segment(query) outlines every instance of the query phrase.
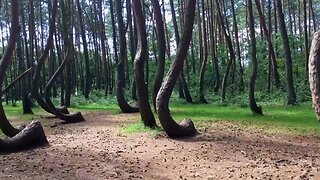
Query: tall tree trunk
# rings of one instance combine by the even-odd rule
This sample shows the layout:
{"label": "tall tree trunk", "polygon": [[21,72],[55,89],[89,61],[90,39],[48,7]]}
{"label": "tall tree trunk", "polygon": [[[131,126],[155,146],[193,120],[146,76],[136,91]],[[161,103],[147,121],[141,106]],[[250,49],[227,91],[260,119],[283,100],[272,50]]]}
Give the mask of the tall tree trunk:
{"label": "tall tree trunk", "polygon": [[272,40],[266,25],[265,20],[264,14],[263,14],[261,5],[259,1],[260,0],[255,0],[256,6],[259,14],[260,22],[260,23],[262,27],[263,33],[268,43],[268,47],[269,53],[271,57],[272,62],[273,72],[275,83],[276,88],[279,89],[281,88],[280,75],[279,77],[277,61],[275,52],[274,47],[272,43]]}
{"label": "tall tree trunk", "polygon": [[157,39],[158,47],[158,54],[157,69],[153,84],[153,88],[152,97],[154,109],[156,110],[156,99],[157,95],[162,83],[164,75],[165,61],[166,45],[164,27],[164,23],[163,23],[161,11],[160,6],[158,0],[152,0],[152,2],[154,18],[156,22]]}
{"label": "tall tree trunk", "polygon": [[[179,97],[185,99],[187,100],[185,101],[192,103],[192,98],[188,87],[184,76],[184,71],[182,70],[179,76],[178,82],[179,92]],[[172,16],[172,18],[174,29],[175,38],[177,47],[178,47],[180,42],[180,38],[178,26],[176,18],[176,16],[174,8],[173,0],[170,0],[170,4]]]}
{"label": "tall tree trunk", "polygon": [[128,113],[139,112],[139,108],[137,107],[133,107],[129,105],[124,96],[123,87],[124,89],[125,73],[124,64],[126,56],[126,39],[125,30],[122,13],[122,2],[119,0],[120,1],[116,1],[116,10],[118,26],[119,38],[120,48],[119,57],[119,61],[117,64],[117,69],[116,90],[116,95],[119,107],[123,113]]}
{"label": "tall tree trunk", "polygon": [[168,104],[169,106],[169,101],[176,82],[183,67],[184,61],[186,59],[188,50],[192,36],[192,32],[193,28],[195,12],[196,0],[189,0],[187,5],[187,9],[185,14],[184,31],[183,36],[179,45],[176,58],[173,62],[171,67],[163,83],[157,96],[157,109],[159,117],[160,122],[165,131],[169,137],[173,138],[186,137],[195,135],[197,132],[192,121],[190,120],[186,120],[178,124],[174,121],[170,114]]}
{"label": "tall tree trunk", "polygon": [[256,104],[255,95],[254,96],[255,88],[255,81],[257,77],[258,64],[256,54],[256,41],[255,32],[254,21],[252,4],[252,0],[248,0],[248,9],[249,27],[250,33],[251,47],[251,51],[252,69],[252,73],[250,77],[249,85],[248,89],[249,99],[249,103],[251,111],[255,114],[261,114],[262,116],[262,108]]}
{"label": "tall tree trunk", "polygon": [[218,17],[223,34],[227,43],[227,44],[229,51],[229,56],[230,56],[228,61],[227,64],[226,70],[224,75],[222,83],[221,98],[222,102],[224,102],[226,97],[225,98],[226,94],[227,81],[228,79],[229,73],[232,63],[235,59],[235,55],[234,50],[232,44],[231,38],[229,34],[227,34],[226,25],[225,27],[224,19],[222,15],[222,13],[219,5],[219,1],[217,0],[216,1],[218,13]]}
{"label": "tall tree trunk", "polygon": [[244,74],[243,70],[241,56],[240,44],[239,39],[238,24],[237,22],[235,9],[234,0],[231,0],[231,4],[233,17],[233,22],[235,37],[235,39],[237,51],[236,50],[238,60],[239,68],[239,80],[240,82],[239,87],[239,91],[242,92],[244,91],[244,87],[243,72]]}
{"label": "tall tree trunk", "polygon": [[305,58],[305,73],[306,77],[308,77],[309,69],[308,71],[309,55],[309,51],[308,36],[307,19],[307,7],[306,0],[303,0],[303,16],[304,22],[303,20],[304,34],[304,42]]}
{"label": "tall tree trunk", "polygon": [[87,39],[85,31],[85,26],[83,20],[84,19],[82,15],[83,13],[81,8],[80,1],[78,0],[76,0],[78,12],[78,15],[79,19],[81,36],[83,44],[84,51],[85,69],[85,77],[84,94],[85,98],[89,98],[89,94],[91,90],[91,86],[92,84],[91,80],[90,65],[89,59],[88,46]]}
{"label": "tall tree trunk", "polygon": [[134,63],[135,75],[135,77],[137,85],[137,90],[139,106],[139,109],[142,121],[143,121],[144,125],[153,128],[156,126],[156,122],[153,113],[152,113],[148,98],[148,88],[145,82],[144,73],[144,65],[146,60],[148,60],[148,47],[146,29],[145,21],[142,9],[140,0],[133,0],[133,8],[135,15],[136,25],[137,23],[138,39],[137,50]]}
{"label": "tall tree trunk", "polygon": [[294,88],[293,78],[292,71],[292,60],[291,53],[288,36],[286,28],[285,23],[284,15],[282,11],[282,5],[281,0],[276,0],[276,5],[279,22],[279,26],[281,35],[283,41],[283,45],[285,53],[286,63],[286,70],[287,90],[287,104],[290,105],[295,105],[296,103],[296,94]]}
{"label": "tall tree trunk", "polygon": [[206,99],[205,98],[205,88],[204,90],[205,82],[205,74],[207,62],[208,57],[207,38],[206,26],[205,9],[205,5],[204,0],[201,0],[201,4],[202,20],[202,42],[201,46],[203,47],[203,57],[201,66],[200,70],[199,85],[199,101],[202,103],[208,103]]}

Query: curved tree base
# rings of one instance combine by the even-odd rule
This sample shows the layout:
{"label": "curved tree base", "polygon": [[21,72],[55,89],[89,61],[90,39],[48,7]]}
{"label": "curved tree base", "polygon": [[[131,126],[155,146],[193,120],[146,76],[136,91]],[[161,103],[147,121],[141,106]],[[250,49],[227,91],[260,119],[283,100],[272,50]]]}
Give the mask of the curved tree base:
{"label": "curved tree base", "polygon": [[135,113],[139,112],[139,107],[137,106],[132,106],[129,104],[128,103],[125,98],[123,94],[123,92],[117,92],[116,97],[117,97],[117,101],[122,113]]}
{"label": "curved tree base", "polygon": [[81,112],[79,112],[72,114],[65,114],[57,109],[54,105],[51,100],[47,98],[46,101],[46,102],[48,106],[53,112],[53,114],[57,116],[60,119],[66,122],[67,123],[77,123],[85,121],[85,120],[82,115]]}
{"label": "curved tree base", "polygon": [[40,122],[38,121],[33,121],[28,125],[19,133],[15,136],[11,138],[7,139],[0,139],[0,153],[8,153],[15,152],[35,147],[43,146],[48,144],[48,142],[45,134]]}
{"label": "curved tree base", "polygon": [[182,138],[191,137],[197,135],[198,131],[196,129],[193,122],[190,119],[186,119],[179,123],[180,124],[176,123],[170,114],[168,109],[166,108],[164,109],[158,108],[158,111],[160,122],[164,130],[169,137],[174,139],[178,138]]}
{"label": "curved tree base", "polygon": [[256,105],[255,107],[251,108],[251,111],[255,114],[259,115],[263,115],[262,108],[260,105]]}
{"label": "curved tree base", "polygon": [[192,137],[198,134],[198,132],[195,127],[193,122],[189,119],[187,119],[180,122],[180,123],[173,127],[174,129],[174,131],[166,131],[167,135],[171,138],[174,139],[183,138]]}
{"label": "curved tree base", "polygon": [[66,114],[70,114],[70,113],[67,107],[65,106],[63,106],[56,109],[59,110],[61,113]]}

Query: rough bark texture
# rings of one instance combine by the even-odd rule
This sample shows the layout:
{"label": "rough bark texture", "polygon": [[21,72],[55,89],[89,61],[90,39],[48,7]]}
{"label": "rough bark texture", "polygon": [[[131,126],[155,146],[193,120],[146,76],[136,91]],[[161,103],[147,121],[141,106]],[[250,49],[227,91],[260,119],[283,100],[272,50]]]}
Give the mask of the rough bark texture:
{"label": "rough bark texture", "polygon": [[118,26],[119,38],[120,49],[119,56],[119,61],[117,65],[117,69],[116,88],[116,96],[118,104],[120,108],[123,113],[130,113],[139,112],[139,108],[130,106],[124,96],[123,87],[124,89],[125,77],[125,65],[126,45],[125,29],[123,20],[122,11],[122,2],[120,1],[116,1],[116,10]]}
{"label": "rough bark texture", "polygon": [[0,153],[6,153],[15,152],[39,146],[47,145],[48,143],[46,136],[40,122],[38,121],[32,121],[29,125],[24,128],[23,130],[13,137],[8,139],[0,139]]}
{"label": "rough bark texture", "polygon": [[311,47],[309,59],[309,80],[311,93],[312,97],[312,101],[313,107],[316,113],[317,117],[317,118],[320,122],[320,31],[317,31],[314,35],[314,36]]}
{"label": "rough bark texture", "polygon": [[257,64],[256,49],[256,42],[254,24],[253,11],[252,4],[252,0],[248,0],[248,7],[249,27],[250,35],[251,47],[251,51],[252,69],[252,73],[250,77],[249,88],[248,86],[249,102],[250,108],[253,113],[262,115],[262,108],[256,104],[255,95],[254,96],[255,88],[255,81],[257,77],[258,63]]}
{"label": "rough bark texture", "polygon": [[133,9],[135,14],[136,26],[137,24],[138,41],[136,54],[134,62],[135,78],[137,85],[137,93],[138,97],[139,107],[141,118],[145,126],[147,126],[153,128],[156,126],[156,122],[154,116],[152,112],[148,98],[148,88],[145,81],[144,74],[144,65],[146,60],[148,60],[148,51],[147,38],[145,20],[142,11],[141,3],[140,0],[133,0]]}
{"label": "rough bark texture", "polygon": [[187,53],[191,39],[194,21],[195,12],[196,0],[189,0],[187,6],[187,11],[184,18],[188,20],[184,24],[184,31],[183,36],[179,44],[177,54],[175,59],[163,83],[157,96],[157,109],[159,117],[160,122],[163,128],[169,137],[173,138],[186,137],[195,135],[197,132],[192,121],[190,120],[186,120],[178,124],[174,121],[170,114],[169,107],[169,101],[176,82],[183,67],[184,61],[186,59]]}
{"label": "rough bark texture", "polygon": [[157,69],[155,77],[153,84],[153,89],[152,96],[154,108],[156,111],[156,99],[157,95],[162,83],[164,75],[165,62],[166,44],[165,37],[164,24],[162,18],[161,10],[160,8],[159,1],[157,0],[152,0],[152,4],[153,8],[154,18],[156,22],[156,25],[158,49],[159,50],[158,54]]}

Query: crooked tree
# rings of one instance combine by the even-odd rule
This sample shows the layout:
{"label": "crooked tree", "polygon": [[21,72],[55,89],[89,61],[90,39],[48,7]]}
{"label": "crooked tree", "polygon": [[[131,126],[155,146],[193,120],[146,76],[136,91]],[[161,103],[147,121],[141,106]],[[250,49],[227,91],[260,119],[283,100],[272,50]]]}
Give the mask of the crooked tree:
{"label": "crooked tree", "polygon": [[174,120],[170,114],[169,107],[169,101],[176,82],[183,67],[184,62],[187,56],[188,49],[191,41],[195,15],[196,0],[188,0],[187,5],[185,16],[186,21],[184,23],[184,31],[178,47],[177,54],[163,83],[157,96],[157,110],[160,122],[164,130],[170,138],[175,138],[192,136],[196,134],[197,132],[193,123],[191,120],[184,120],[178,125]]}
{"label": "crooked tree", "polygon": [[[47,140],[40,122],[36,121],[31,122],[28,126],[25,127],[21,130],[15,128],[11,125],[6,116],[2,104],[2,99],[0,97],[0,128],[6,135],[10,137],[9,139],[0,139],[0,152],[12,152],[21,150],[25,148],[28,148],[32,146],[36,146],[48,144]],[[7,48],[4,55],[1,60],[0,67],[0,87],[2,87],[4,80],[5,74],[8,67],[12,62],[12,56],[15,49],[17,39],[19,36],[19,0],[11,0],[11,10],[12,16],[11,23],[10,36],[8,42]],[[0,88],[0,96],[2,97],[2,90]]]}
{"label": "crooked tree", "polygon": [[116,3],[116,12],[118,25],[119,41],[120,48],[119,55],[119,60],[117,63],[117,73],[116,82],[116,96],[118,104],[120,108],[123,113],[128,113],[139,112],[139,108],[138,107],[134,107],[130,106],[124,96],[125,71],[125,67],[126,49],[127,48],[126,41],[126,33],[125,26],[123,21],[122,8],[122,4],[121,0],[118,0],[114,3]]}
{"label": "crooked tree", "polygon": [[138,41],[136,54],[134,62],[135,78],[137,86],[137,90],[139,109],[142,121],[143,121],[144,125],[153,128],[156,126],[156,122],[150,106],[148,95],[148,88],[145,81],[144,73],[144,69],[145,61],[148,60],[148,47],[146,29],[145,21],[142,9],[140,0],[133,0],[133,8],[135,15],[136,26],[137,26]]}

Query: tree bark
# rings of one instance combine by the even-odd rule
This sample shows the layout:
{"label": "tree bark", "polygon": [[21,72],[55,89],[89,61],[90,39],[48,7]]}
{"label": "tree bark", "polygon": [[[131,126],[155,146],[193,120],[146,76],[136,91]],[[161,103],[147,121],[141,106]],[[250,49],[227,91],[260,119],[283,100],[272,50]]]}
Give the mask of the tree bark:
{"label": "tree bark", "polygon": [[160,8],[159,1],[157,0],[152,0],[152,4],[153,8],[154,18],[156,22],[157,40],[159,53],[158,51],[158,54],[157,69],[153,84],[153,88],[152,97],[154,109],[156,110],[156,99],[157,95],[162,83],[164,75],[165,62],[166,44],[165,37],[164,24],[162,18],[161,10]]}
{"label": "tree bark", "polygon": [[79,0],[76,0],[78,11],[79,20],[80,26],[81,36],[83,44],[84,51],[85,69],[85,77],[84,94],[85,98],[89,98],[89,94],[91,89],[91,79],[90,66],[89,59],[88,48],[85,31],[85,26],[83,22],[83,18],[82,13],[83,13],[81,8]]}
{"label": "tree bark", "polygon": [[248,0],[248,9],[249,27],[250,35],[251,47],[251,51],[252,69],[252,73],[250,77],[249,85],[248,89],[249,99],[249,103],[251,111],[255,114],[259,114],[262,115],[262,108],[256,104],[256,101],[254,93],[255,91],[255,81],[257,77],[258,64],[256,54],[256,41],[255,32],[254,21],[252,4],[252,0]]}
{"label": "tree bark", "polygon": [[[4,111],[2,104],[2,98],[0,98],[0,127],[4,134],[12,138],[8,140],[4,140],[0,139],[0,152],[10,152],[20,150],[26,146],[47,144],[47,140],[40,123],[32,123],[25,128],[21,131],[12,127],[7,118]],[[7,48],[3,57],[0,64],[0,87],[2,87],[4,79],[5,74],[8,67],[12,62],[12,57],[15,47],[16,43],[19,33],[19,0],[12,0],[11,3],[11,15],[12,13],[10,35],[8,42]],[[2,92],[0,88],[0,97],[2,97]]]}
{"label": "tree bark", "polygon": [[192,121],[190,120],[185,120],[179,124],[176,123],[171,116],[169,110],[169,101],[176,82],[183,67],[184,61],[186,59],[188,50],[192,36],[193,24],[194,24],[195,12],[196,0],[189,0],[187,6],[185,17],[186,21],[184,23],[184,31],[183,36],[179,44],[177,53],[176,57],[171,66],[170,70],[169,70],[157,96],[157,109],[159,117],[160,122],[164,130],[168,135],[168,136],[172,138],[187,137],[195,135],[197,132]]}
{"label": "tree bark", "polygon": [[263,14],[259,0],[255,0],[256,6],[258,11],[261,24],[262,28],[264,33],[263,33],[268,43],[268,49],[270,53],[269,53],[271,57],[272,62],[273,72],[275,83],[276,88],[279,89],[281,88],[280,75],[279,77],[277,61],[275,51],[273,46],[271,37],[268,29],[267,28],[265,21],[265,18]]}
{"label": "tree bark", "polygon": [[136,54],[134,62],[135,78],[137,85],[137,90],[139,109],[142,121],[143,121],[144,125],[149,127],[152,128],[156,127],[156,122],[153,114],[151,110],[150,104],[148,98],[148,89],[144,76],[144,65],[146,60],[148,60],[148,47],[146,29],[145,20],[142,11],[141,3],[140,0],[133,0],[133,9],[135,14],[135,18],[137,27],[138,37],[138,41]]}
{"label": "tree bark", "polygon": [[295,105],[296,103],[296,94],[294,88],[293,78],[292,71],[292,60],[291,53],[288,36],[286,28],[285,23],[284,15],[282,11],[282,5],[281,0],[276,0],[276,6],[279,23],[279,27],[281,36],[282,37],[285,54],[286,62],[286,70],[287,90],[287,105]]}
{"label": "tree bark", "polygon": [[40,122],[38,121],[33,121],[28,125],[27,125],[23,130],[13,137],[8,139],[0,139],[0,154],[3,153],[10,153],[19,151],[35,147],[48,145],[47,144],[49,143],[46,138],[46,136]]}
{"label": "tree bark", "polygon": [[117,68],[116,89],[116,96],[118,104],[120,108],[123,113],[130,113],[139,112],[139,108],[130,106],[124,96],[123,88],[126,86],[124,86],[125,80],[125,67],[124,67],[126,51],[126,43],[125,30],[122,13],[122,1],[118,0],[116,2],[116,10],[118,26],[119,38],[120,49],[119,56],[119,61],[117,64]]}
{"label": "tree bark", "polygon": [[314,35],[314,36],[311,47],[310,53],[308,67],[309,65],[309,79],[310,87],[312,98],[312,104],[314,109],[316,113],[317,118],[320,122],[320,60],[319,62],[320,56],[320,31],[317,31]]}
{"label": "tree bark", "polygon": [[[203,52],[202,50],[203,56],[201,57],[203,57],[200,70],[199,85],[199,99],[200,103],[208,103],[206,99],[205,98],[205,91],[204,87],[205,83],[205,74],[208,57],[207,38],[206,22],[205,13],[205,5],[204,0],[201,0],[202,24],[201,22],[202,28],[202,44],[200,44],[203,48]],[[200,7],[199,10],[200,11]],[[200,12],[198,13],[200,14]]]}

